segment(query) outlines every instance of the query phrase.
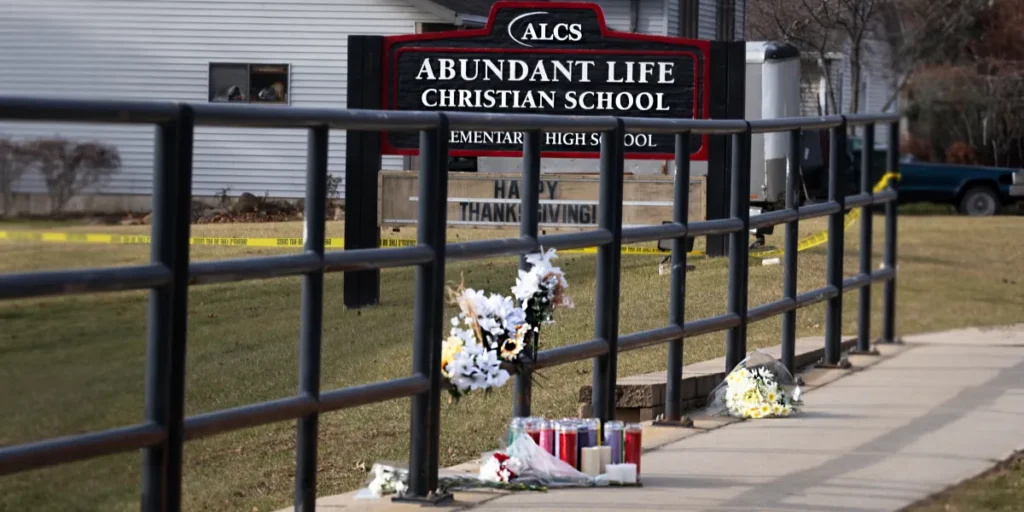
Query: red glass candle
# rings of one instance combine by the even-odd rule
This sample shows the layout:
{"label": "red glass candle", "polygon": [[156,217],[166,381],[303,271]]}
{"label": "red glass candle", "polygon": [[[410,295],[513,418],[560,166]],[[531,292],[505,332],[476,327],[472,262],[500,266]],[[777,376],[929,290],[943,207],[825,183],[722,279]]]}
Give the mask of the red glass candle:
{"label": "red glass candle", "polygon": [[573,467],[578,469],[577,448],[578,450],[578,432],[576,426],[572,424],[561,424],[558,429],[559,457],[561,460]]}
{"label": "red glass candle", "polygon": [[526,430],[528,434],[533,440],[533,441],[539,445],[541,444],[541,426],[543,422],[543,418],[536,418],[532,417],[527,420],[526,425]]}
{"label": "red glass candle", "polygon": [[553,454],[555,453],[554,445],[555,443],[555,437],[554,426],[550,423],[546,421],[542,421],[539,425],[539,430],[538,434],[539,440],[538,444],[547,452]]}
{"label": "red glass candle", "polygon": [[539,445],[541,444],[541,432],[538,430],[529,430],[528,433],[535,443]]}
{"label": "red glass candle", "polygon": [[638,424],[630,424],[625,426],[625,435],[624,462],[628,464],[635,464],[637,469],[637,477],[639,482],[641,462],[642,440],[642,427]]}

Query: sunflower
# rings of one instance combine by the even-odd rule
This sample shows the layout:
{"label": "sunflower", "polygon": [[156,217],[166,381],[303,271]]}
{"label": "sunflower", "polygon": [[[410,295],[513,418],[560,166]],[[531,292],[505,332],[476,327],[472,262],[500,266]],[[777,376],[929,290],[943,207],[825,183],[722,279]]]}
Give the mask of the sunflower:
{"label": "sunflower", "polygon": [[522,338],[518,337],[513,338],[507,338],[501,343],[500,350],[500,354],[501,358],[507,361],[513,361],[517,358],[524,348],[524,344]]}

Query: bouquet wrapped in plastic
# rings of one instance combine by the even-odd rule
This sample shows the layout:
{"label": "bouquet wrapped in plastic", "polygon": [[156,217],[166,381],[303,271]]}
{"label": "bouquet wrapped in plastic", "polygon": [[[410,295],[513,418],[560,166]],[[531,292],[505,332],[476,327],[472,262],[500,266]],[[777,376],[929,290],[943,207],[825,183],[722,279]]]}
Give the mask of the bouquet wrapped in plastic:
{"label": "bouquet wrapped in plastic", "polygon": [[747,419],[757,419],[788,416],[797,410],[801,403],[801,390],[796,380],[783,364],[764,352],[755,351],[737,365],[727,376],[725,380],[714,389],[709,397],[707,412],[712,415],[726,415]]}
{"label": "bouquet wrapped in plastic", "polygon": [[[486,454],[481,458],[479,474],[442,471],[439,475],[439,492],[480,488],[490,488],[515,491],[544,491],[550,488],[567,487],[588,487],[609,484],[606,476],[593,477],[581,472],[538,446],[530,436],[518,436],[505,450]],[[356,496],[361,499],[377,498],[393,494],[404,494],[408,489],[408,469],[402,465],[376,462],[372,468],[369,483]]]}

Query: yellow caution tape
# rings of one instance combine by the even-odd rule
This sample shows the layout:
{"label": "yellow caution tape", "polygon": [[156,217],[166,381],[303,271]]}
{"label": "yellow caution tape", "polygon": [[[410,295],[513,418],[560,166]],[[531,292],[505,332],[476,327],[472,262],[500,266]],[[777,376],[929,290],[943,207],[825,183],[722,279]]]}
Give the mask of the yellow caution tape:
{"label": "yellow caution tape", "polygon": [[[804,238],[798,241],[797,250],[799,252],[825,244],[828,240],[828,231],[822,231]],[[886,172],[873,187],[873,193],[878,193],[888,187],[890,180],[894,179],[899,180],[899,174],[894,172]],[[782,256],[784,253],[784,249],[772,249],[770,250],[752,252],[750,256],[763,259]],[[848,228],[859,219],[861,212],[860,208],[854,208],[844,216],[844,230]]]}
{"label": "yellow caution tape", "polygon": [[[152,243],[149,235],[130,235],[83,233],[71,233],[40,231],[0,231],[0,240],[33,242],[104,244],[125,245],[144,245]],[[289,247],[298,248],[305,246],[303,238],[191,237],[189,245],[202,246],[258,247],[281,248]],[[798,252],[825,244],[829,238],[826,230],[800,240],[798,244]],[[621,254],[667,255],[668,253],[653,247],[622,246]],[[385,238],[380,240],[380,248],[408,247],[416,245],[416,239]],[[874,187],[874,193],[880,192],[887,186],[890,179],[899,177],[898,173],[886,173]],[[766,258],[780,256],[785,252],[781,248],[752,253],[751,257]],[[328,248],[338,249],[344,247],[344,238],[327,238],[324,245]],[[860,210],[854,209],[846,215],[844,229],[848,228],[859,218]],[[571,254],[597,254],[597,247],[576,249],[568,249],[561,252]],[[687,254],[693,256],[705,256],[705,251],[692,251]],[[450,239],[449,243],[456,243]]]}
{"label": "yellow caution tape", "polygon": [[[149,235],[129,235],[34,231],[0,231],[0,240],[27,242],[72,243],[127,245],[144,245],[152,243]],[[304,246],[304,240],[300,238],[204,237],[191,237],[189,245],[198,246],[261,247],[268,248],[300,248]],[[417,242],[413,239],[385,238],[380,240],[379,246],[383,248],[391,248],[415,246]],[[622,254],[668,254],[653,247],[643,247],[623,246]],[[337,249],[344,248],[344,238],[326,238],[325,248]],[[574,254],[596,254],[597,248],[568,249],[560,252]],[[703,251],[694,251],[690,255],[702,255]],[[449,243],[459,242],[450,239]]]}

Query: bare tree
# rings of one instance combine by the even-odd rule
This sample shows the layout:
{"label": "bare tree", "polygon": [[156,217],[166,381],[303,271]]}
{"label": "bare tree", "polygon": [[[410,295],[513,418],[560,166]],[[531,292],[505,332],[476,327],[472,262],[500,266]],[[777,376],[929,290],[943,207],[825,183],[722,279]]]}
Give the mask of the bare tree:
{"label": "bare tree", "polygon": [[4,217],[12,212],[14,196],[13,186],[26,172],[31,162],[31,158],[21,144],[10,139],[0,138],[0,195],[3,201],[3,212]]}
{"label": "bare tree", "polygon": [[826,93],[829,104],[836,108],[838,104],[831,74],[826,65],[832,52],[836,51],[839,45],[838,33],[832,20],[835,0],[762,0],[748,3],[747,21],[748,37],[752,39],[775,40],[782,40],[796,46],[804,52],[809,52],[816,57],[816,61],[826,82]]}
{"label": "bare tree", "polygon": [[826,81],[826,93],[832,105],[837,106],[836,85],[832,83],[832,77],[825,65],[832,53],[843,53],[848,55],[852,87],[848,108],[851,112],[859,112],[860,83],[864,68],[868,39],[877,34],[883,8],[890,0],[761,0],[748,5],[748,23],[751,37],[758,39],[779,39],[792,43],[803,51],[814,55]]}
{"label": "bare tree", "polygon": [[[898,19],[900,44],[892,56],[891,66],[899,75],[895,89],[882,110],[889,108],[896,100],[916,71],[925,68],[973,61],[977,53],[975,46],[984,39],[992,40],[993,34],[986,34],[985,21],[993,7],[993,0],[889,0],[891,15]],[[999,34],[1006,39],[1008,34]]]}
{"label": "bare tree", "polygon": [[61,213],[69,200],[84,190],[107,179],[119,169],[121,164],[120,156],[115,148],[97,143],[74,143],[64,139],[48,139],[31,142],[25,145],[25,150],[44,178],[50,200],[51,212]]}
{"label": "bare tree", "polygon": [[860,111],[861,105],[859,105],[861,80],[864,70],[865,55],[867,39],[877,35],[881,22],[880,15],[884,0],[835,0],[838,7],[832,10],[835,17],[834,24],[839,31],[846,36],[849,47],[851,82],[851,91],[849,107],[849,112],[856,113]]}

